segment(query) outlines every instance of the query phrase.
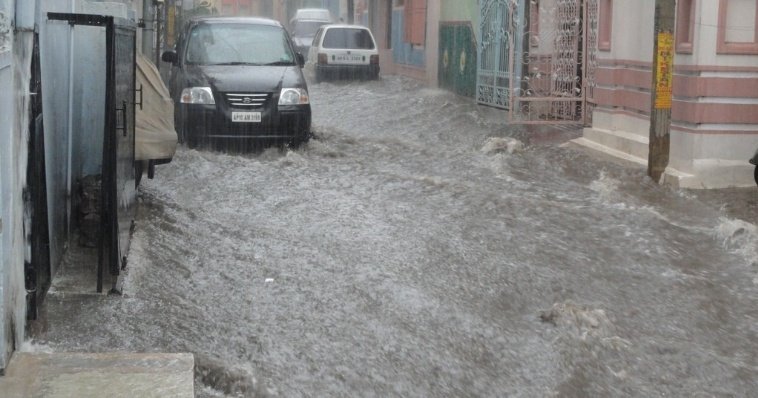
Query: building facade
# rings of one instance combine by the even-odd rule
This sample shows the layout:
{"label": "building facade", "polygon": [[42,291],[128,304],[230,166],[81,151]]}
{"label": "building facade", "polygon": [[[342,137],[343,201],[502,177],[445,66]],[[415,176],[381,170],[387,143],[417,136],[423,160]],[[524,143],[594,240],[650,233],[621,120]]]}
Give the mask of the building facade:
{"label": "building facade", "polygon": [[[663,181],[681,188],[721,188],[753,185],[752,166],[747,162],[758,146],[758,8],[756,0],[679,0],[677,4],[672,111],[670,159]],[[577,142],[592,148],[647,165],[651,95],[655,0],[628,1],[600,0],[600,17],[598,63],[592,100],[595,104],[591,125]]]}
{"label": "building facade", "polygon": [[[377,38],[381,53],[381,66],[384,73],[406,75],[475,99],[482,104],[505,109],[504,117],[514,123],[583,123],[588,126],[576,143],[647,166],[650,121],[655,0],[624,1],[618,0],[370,0],[366,8],[369,14],[366,20]],[[663,182],[682,188],[719,188],[752,186],[752,167],[747,161],[758,147],[758,10],[757,0],[678,0],[676,7],[676,21],[671,136],[670,162]]]}

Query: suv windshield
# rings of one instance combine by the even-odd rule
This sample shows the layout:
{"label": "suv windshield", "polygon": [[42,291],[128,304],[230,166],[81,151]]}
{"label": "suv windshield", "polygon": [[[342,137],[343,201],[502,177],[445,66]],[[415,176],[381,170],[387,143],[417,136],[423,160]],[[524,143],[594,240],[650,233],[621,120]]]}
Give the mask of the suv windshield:
{"label": "suv windshield", "polygon": [[284,30],[280,27],[274,26],[251,24],[206,24],[198,25],[192,29],[188,41],[188,46],[185,59],[188,64],[209,65],[232,64],[250,64],[254,65],[277,64],[294,64],[295,59]]}
{"label": "suv windshield", "polygon": [[298,20],[293,23],[293,30],[292,35],[299,37],[311,37],[315,35],[319,28],[328,23],[324,21],[306,21]]}
{"label": "suv windshield", "polygon": [[367,30],[358,28],[332,28],[327,31],[323,41],[323,47],[333,49],[374,49],[374,43],[370,34]]}

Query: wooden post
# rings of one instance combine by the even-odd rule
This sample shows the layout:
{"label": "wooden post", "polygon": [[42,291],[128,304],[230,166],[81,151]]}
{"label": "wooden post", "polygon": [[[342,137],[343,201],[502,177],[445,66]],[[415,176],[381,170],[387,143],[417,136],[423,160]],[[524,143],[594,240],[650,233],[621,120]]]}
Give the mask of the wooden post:
{"label": "wooden post", "polygon": [[669,161],[670,145],[670,131],[673,77],[675,6],[675,0],[656,0],[655,7],[655,29],[653,67],[653,81],[651,89],[651,109],[649,139],[648,175],[656,182],[660,182]]}

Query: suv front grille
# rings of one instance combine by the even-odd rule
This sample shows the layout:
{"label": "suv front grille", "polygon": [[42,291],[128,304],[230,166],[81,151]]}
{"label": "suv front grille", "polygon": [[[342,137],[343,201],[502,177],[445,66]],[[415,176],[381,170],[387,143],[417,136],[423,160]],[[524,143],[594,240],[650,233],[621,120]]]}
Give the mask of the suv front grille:
{"label": "suv front grille", "polygon": [[226,98],[228,102],[231,107],[235,107],[256,108],[261,107],[265,104],[269,97],[269,93],[227,93]]}

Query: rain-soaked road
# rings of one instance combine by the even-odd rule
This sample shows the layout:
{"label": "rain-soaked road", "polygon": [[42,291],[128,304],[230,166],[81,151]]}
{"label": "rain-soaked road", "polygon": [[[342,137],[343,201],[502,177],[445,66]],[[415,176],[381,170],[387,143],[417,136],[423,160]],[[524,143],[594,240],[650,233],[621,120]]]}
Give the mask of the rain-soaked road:
{"label": "rain-soaked road", "polygon": [[[625,167],[561,145],[577,132],[524,132],[501,122],[503,114],[441,91],[426,89],[411,80],[390,77],[378,82],[311,86],[316,139],[298,151],[235,155],[180,149],[173,163],[159,168],[156,179],[145,181],[140,191],[141,207],[123,297],[47,302],[48,326],[36,343],[54,350],[103,351],[188,351],[197,354],[199,396],[366,397],[565,397],[614,396],[749,397],[758,391],[758,246],[757,228],[694,194],[652,184],[641,169]],[[490,137],[516,138],[525,144],[512,153],[483,151]]]}

